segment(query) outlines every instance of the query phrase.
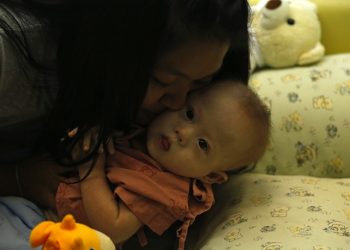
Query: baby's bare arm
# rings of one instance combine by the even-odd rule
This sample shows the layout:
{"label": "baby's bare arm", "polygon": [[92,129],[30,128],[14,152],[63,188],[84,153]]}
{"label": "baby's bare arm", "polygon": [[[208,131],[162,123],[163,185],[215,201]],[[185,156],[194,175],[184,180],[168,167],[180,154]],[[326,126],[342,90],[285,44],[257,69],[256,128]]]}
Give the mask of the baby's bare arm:
{"label": "baby's bare arm", "polygon": [[[116,245],[125,241],[135,234],[142,225],[140,221],[135,216],[121,201],[117,201],[108,184],[104,170],[105,162],[105,154],[100,154],[91,173],[89,175],[85,180],[81,182],[81,193],[85,211],[90,223],[90,226],[105,233],[112,239]],[[86,165],[81,167],[79,171],[82,178],[85,174],[90,165]]]}

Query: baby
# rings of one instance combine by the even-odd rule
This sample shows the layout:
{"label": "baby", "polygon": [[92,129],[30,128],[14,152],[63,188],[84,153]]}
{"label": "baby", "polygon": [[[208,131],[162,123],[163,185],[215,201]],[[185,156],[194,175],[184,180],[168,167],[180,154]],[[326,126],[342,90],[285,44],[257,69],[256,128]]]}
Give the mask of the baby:
{"label": "baby", "polygon": [[206,181],[215,177],[220,178],[222,171],[238,168],[258,160],[265,150],[267,144],[269,131],[269,116],[265,108],[258,98],[252,91],[242,84],[229,82],[222,82],[195,92],[190,95],[185,107],[181,110],[173,112],[165,112],[157,117],[152,122],[148,128],[147,145],[148,154],[154,158],[167,170],[179,175],[199,179]]}
{"label": "baby", "polygon": [[[235,170],[255,162],[262,156],[268,143],[270,128],[270,116],[266,108],[257,96],[246,85],[228,81],[223,81],[190,93],[185,107],[180,110],[164,112],[154,119],[147,129],[145,150],[136,143],[138,137],[128,140],[119,140],[114,154],[107,157],[106,168],[95,167],[86,179],[76,184],[60,184],[57,194],[57,205],[58,213],[61,217],[68,213],[73,213],[77,220],[109,235],[116,244],[120,244],[139,231],[139,239],[144,239],[140,228],[144,225],[160,235],[176,221],[184,221],[178,231],[179,249],[183,249],[188,228],[196,216],[208,210],[215,203],[211,185],[215,183],[224,183],[227,179],[226,171]],[[86,169],[80,171],[81,176],[85,175]],[[140,244],[146,244],[146,240],[140,240]],[[104,164],[96,164],[96,166],[104,166]],[[114,189],[114,194],[109,190]]]}

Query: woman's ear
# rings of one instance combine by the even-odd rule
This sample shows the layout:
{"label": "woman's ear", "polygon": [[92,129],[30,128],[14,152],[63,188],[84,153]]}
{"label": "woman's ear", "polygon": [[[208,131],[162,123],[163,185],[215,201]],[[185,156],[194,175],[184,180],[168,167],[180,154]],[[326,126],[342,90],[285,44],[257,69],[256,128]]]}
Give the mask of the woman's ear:
{"label": "woman's ear", "polygon": [[215,183],[220,184],[226,182],[228,180],[228,176],[225,172],[221,171],[215,171],[217,172],[212,172],[205,176],[199,179],[204,183],[213,184]]}

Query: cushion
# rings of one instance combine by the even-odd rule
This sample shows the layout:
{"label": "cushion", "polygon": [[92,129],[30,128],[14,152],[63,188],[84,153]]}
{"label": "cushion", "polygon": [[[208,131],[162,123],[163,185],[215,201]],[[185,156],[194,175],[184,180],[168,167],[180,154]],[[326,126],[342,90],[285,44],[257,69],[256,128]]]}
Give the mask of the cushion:
{"label": "cushion", "polygon": [[341,179],[319,178],[304,176],[275,176],[252,173],[248,173],[231,178],[227,184],[219,186],[217,192],[217,202],[213,209],[207,213],[199,233],[199,241],[193,249],[214,250],[240,249],[244,250],[251,249],[274,250],[281,249],[308,249],[312,250],[327,249],[350,249],[350,178]]}
{"label": "cushion", "polygon": [[325,56],[318,64],[302,67],[295,67],[283,69],[266,69],[254,72],[251,78],[250,85],[271,109],[272,125],[271,143],[262,159],[258,162],[254,171],[261,173],[289,175],[305,175],[329,177],[350,177],[350,156],[349,152],[350,134],[350,54],[337,54]]}

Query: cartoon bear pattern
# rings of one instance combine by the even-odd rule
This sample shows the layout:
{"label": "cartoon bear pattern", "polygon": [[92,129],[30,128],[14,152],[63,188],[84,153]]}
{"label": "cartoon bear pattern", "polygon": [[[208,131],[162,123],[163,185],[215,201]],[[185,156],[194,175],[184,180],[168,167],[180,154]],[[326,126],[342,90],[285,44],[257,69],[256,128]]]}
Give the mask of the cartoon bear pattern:
{"label": "cartoon bear pattern", "polygon": [[350,53],[346,54],[338,54],[325,56],[321,62],[310,66],[279,69],[266,69],[255,72],[251,78],[250,85],[259,95],[271,110],[272,124],[272,136],[270,145],[265,155],[258,163],[254,171],[261,173],[289,175],[304,175],[330,177],[350,177],[350,156],[349,152],[350,134]]}
{"label": "cartoon bear pattern", "polygon": [[220,186],[217,192],[217,200],[216,205],[220,209],[209,213],[205,221],[211,221],[202,227],[200,243],[196,249],[205,250],[227,250],[231,249],[252,250],[343,250],[350,249],[350,178],[318,178],[307,176],[277,176],[255,173],[249,173],[232,177],[227,184]]}

